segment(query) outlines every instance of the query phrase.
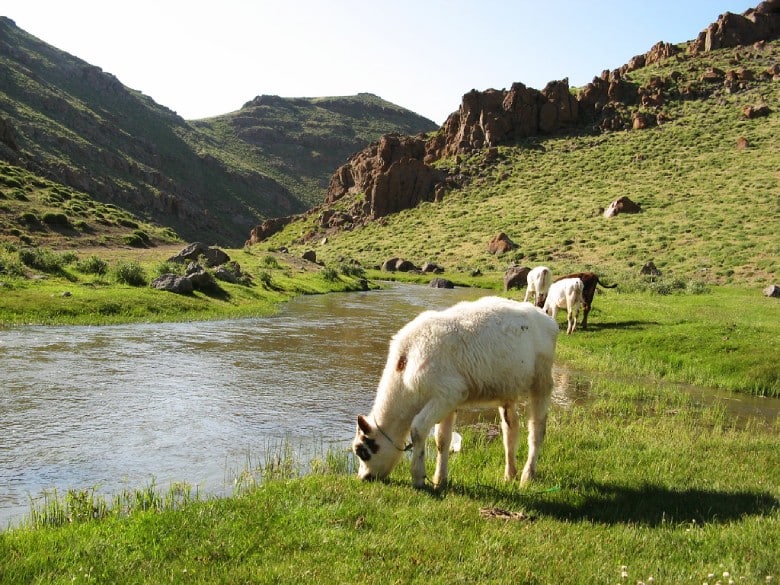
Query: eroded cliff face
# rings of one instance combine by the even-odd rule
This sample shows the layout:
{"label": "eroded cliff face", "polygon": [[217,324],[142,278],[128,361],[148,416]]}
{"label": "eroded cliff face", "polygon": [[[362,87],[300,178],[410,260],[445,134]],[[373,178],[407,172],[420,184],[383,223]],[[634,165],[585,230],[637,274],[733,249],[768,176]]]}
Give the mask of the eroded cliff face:
{"label": "eroded cliff face", "polygon": [[[323,206],[304,215],[318,214],[320,229],[347,229],[417,205],[421,202],[439,200],[448,189],[462,180],[432,166],[436,161],[515,143],[525,138],[571,132],[594,131],[639,130],[664,122],[661,106],[669,99],[690,98],[693,90],[685,84],[681,73],[667,78],[654,77],[643,86],[626,81],[626,73],[672,57],[684,51],[680,46],[660,41],[646,53],[635,57],[618,69],[604,71],[575,93],[566,79],[549,82],[543,90],[530,88],[521,83],[514,83],[510,89],[472,90],[464,95],[459,109],[452,113],[437,132],[429,136],[386,135],[378,142],[353,155],[332,175]],[[692,55],[726,47],[750,45],[780,37],[780,0],[769,0],[741,15],[724,14],[687,45],[687,54]],[[249,244],[260,241],[300,216],[293,216],[258,226],[250,234]],[[718,83],[739,82],[739,71],[731,72],[713,72]],[[342,203],[339,213],[328,212],[327,208],[338,202]],[[309,234],[313,238],[322,233]]]}

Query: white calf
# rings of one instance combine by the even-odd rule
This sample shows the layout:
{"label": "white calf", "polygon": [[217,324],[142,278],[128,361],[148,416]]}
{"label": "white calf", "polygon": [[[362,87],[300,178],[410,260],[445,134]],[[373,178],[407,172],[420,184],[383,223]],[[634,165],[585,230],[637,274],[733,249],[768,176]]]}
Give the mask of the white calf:
{"label": "white calf", "polygon": [[558,308],[566,308],[568,325],[566,334],[570,334],[575,330],[577,318],[583,303],[583,295],[584,285],[581,279],[577,278],[566,278],[555,282],[550,286],[543,310],[555,320]]}
{"label": "white calf", "polygon": [[552,274],[549,268],[543,266],[539,266],[532,269],[527,276],[527,286],[524,301],[528,301],[531,294],[534,294],[535,305],[539,307],[543,306],[550,287],[552,283]]}
{"label": "white calf", "polygon": [[[512,479],[517,476],[516,453],[519,426],[518,403],[522,397],[527,401],[528,435],[528,456],[521,477],[521,485],[533,479],[546,428],[546,419],[553,383],[551,373],[558,330],[557,324],[540,310],[530,304],[497,297],[485,297],[473,302],[462,302],[442,311],[425,311],[408,323],[393,337],[372,410],[368,416],[358,415],[353,450],[360,460],[358,474],[361,479],[381,479],[387,477],[406,450],[412,449],[411,470],[413,486],[425,486],[425,441],[431,429],[438,423],[435,434],[437,457],[433,485],[438,488],[446,484],[449,452],[457,409],[469,404],[493,404],[499,406],[505,451],[505,479]],[[411,445],[405,446],[406,436],[411,436]]]}

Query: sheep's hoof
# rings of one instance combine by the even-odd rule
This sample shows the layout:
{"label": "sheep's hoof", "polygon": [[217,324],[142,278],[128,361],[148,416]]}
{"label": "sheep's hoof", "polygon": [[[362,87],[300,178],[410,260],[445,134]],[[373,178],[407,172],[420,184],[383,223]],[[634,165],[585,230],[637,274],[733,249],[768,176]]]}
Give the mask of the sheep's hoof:
{"label": "sheep's hoof", "polygon": [[520,487],[524,487],[531,483],[535,476],[535,472],[532,470],[527,470],[527,469],[523,471],[520,481]]}

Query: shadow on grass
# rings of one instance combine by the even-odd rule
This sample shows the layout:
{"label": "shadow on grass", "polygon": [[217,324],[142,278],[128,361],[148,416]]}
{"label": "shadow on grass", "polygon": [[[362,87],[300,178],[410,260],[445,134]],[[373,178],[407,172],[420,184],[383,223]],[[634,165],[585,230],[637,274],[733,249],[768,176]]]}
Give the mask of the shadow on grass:
{"label": "shadow on grass", "polygon": [[503,491],[500,486],[469,486],[453,485],[450,489],[478,501],[489,503],[499,501],[503,505],[566,521],[586,521],[604,524],[636,524],[656,526],[666,523],[682,523],[694,521],[699,525],[707,523],[725,524],[747,516],[759,516],[776,512],[780,507],[780,501],[768,493],[740,491],[731,492],[712,490],[688,489],[675,490],[650,484],[639,487],[632,487],[592,482],[573,489],[566,488],[558,491],[511,490]]}
{"label": "shadow on grass", "polygon": [[660,323],[652,321],[648,321],[628,320],[629,321],[609,322],[589,322],[586,329],[580,329],[580,331],[595,332],[602,330],[628,330],[632,329],[639,330],[651,327],[655,327],[660,325]]}

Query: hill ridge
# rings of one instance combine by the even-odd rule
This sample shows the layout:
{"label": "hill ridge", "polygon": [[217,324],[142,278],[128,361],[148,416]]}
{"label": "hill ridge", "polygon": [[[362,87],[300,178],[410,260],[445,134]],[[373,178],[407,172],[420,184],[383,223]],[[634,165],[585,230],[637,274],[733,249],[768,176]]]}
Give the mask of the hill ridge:
{"label": "hill ridge", "polygon": [[[126,87],[114,76],[19,29],[10,18],[0,17],[0,138],[0,159],[89,195],[102,203],[120,206],[144,221],[172,227],[183,237],[239,246],[248,230],[261,219],[306,210],[315,189],[325,189],[332,167],[323,173],[313,152],[311,168],[301,162],[293,171],[286,169],[287,158],[271,146],[264,151],[232,134],[231,117],[247,116],[247,110],[190,122],[138,91]],[[363,116],[350,119],[342,112],[319,110],[315,132],[327,135],[329,127],[349,126],[353,131],[348,140],[328,143],[325,157],[340,156],[339,164],[351,153],[389,130],[433,130],[436,124],[386,102],[386,120],[380,108],[368,122]],[[379,97],[356,96],[350,100],[356,109],[379,103]],[[7,217],[4,231],[19,228]],[[293,139],[311,137],[306,127]],[[34,234],[33,241],[45,241],[44,232]],[[340,101],[348,111],[350,102],[348,96]]]}

